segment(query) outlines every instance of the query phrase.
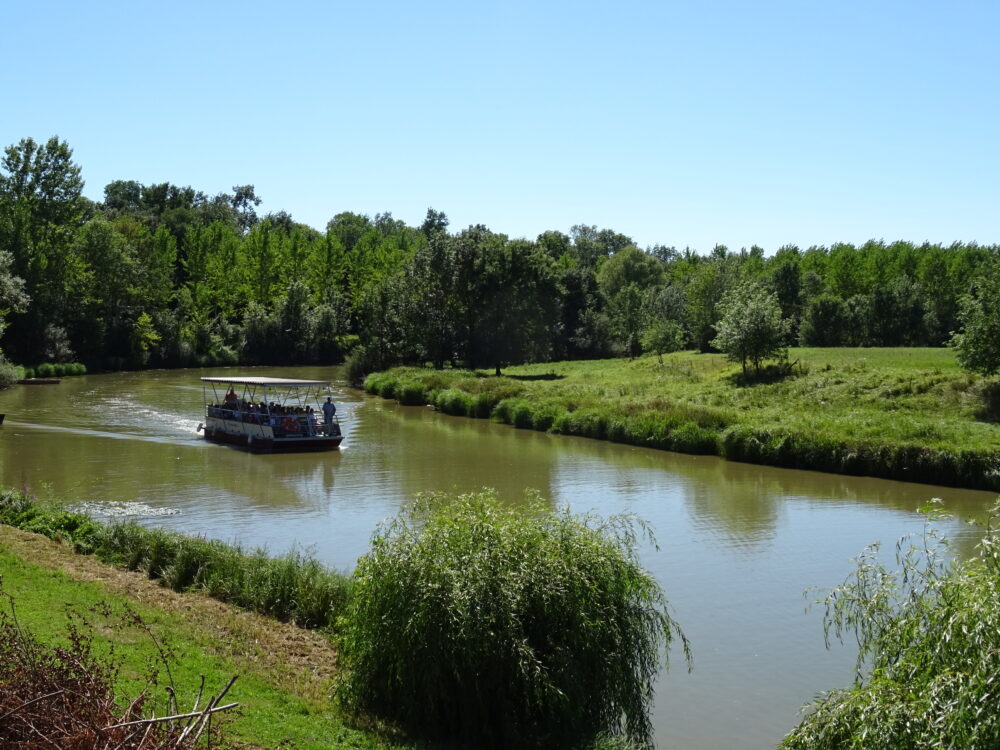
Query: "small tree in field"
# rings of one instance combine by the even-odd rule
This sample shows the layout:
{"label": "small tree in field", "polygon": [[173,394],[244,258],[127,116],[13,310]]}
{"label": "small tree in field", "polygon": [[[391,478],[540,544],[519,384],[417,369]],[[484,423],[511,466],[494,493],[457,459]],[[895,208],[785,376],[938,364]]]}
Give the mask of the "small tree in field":
{"label": "small tree in field", "polygon": [[783,319],[779,302],[776,295],[757,285],[744,285],[726,293],[720,304],[722,318],[715,326],[717,335],[710,344],[726,354],[731,361],[740,362],[745,374],[748,360],[752,364],[759,373],[761,361],[770,358],[782,358],[787,356],[787,343],[790,327],[789,321]]}
{"label": "small tree in field", "polygon": [[684,346],[685,332],[678,322],[672,320],[656,319],[644,330],[641,339],[642,348],[646,351],[653,351],[657,353],[659,362],[663,362],[663,354],[681,350]]}
{"label": "small tree in field", "polygon": [[960,300],[959,318],[964,331],[952,335],[951,346],[955,349],[959,364],[966,370],[989,376],[996,374],[1000,368],[1000,297],[996,292],[1000,279],[1000,265],[995,264],[976,284],[972,294],[965,295]]}

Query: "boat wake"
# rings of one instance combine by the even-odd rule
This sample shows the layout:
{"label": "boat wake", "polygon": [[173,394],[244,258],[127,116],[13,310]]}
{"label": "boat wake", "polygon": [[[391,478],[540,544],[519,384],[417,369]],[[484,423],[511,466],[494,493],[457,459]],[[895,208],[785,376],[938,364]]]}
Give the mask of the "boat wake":
{"label": "boat wake", "polygon": [[82,513],[95,518],[147,518],[167,516],[179,514],[180,510],[176,508],[157,508],[145,503],[137,501],[83,501],[69,506],[72,511]]}
{"label": "boat wake", "polygon": [[183,435],[178,435],[174,437],[130,432],[114,432],[58,425],[50,425],[12,421],[8,419],[4,424],[12,427],[61,432],[86,436],[126,440],[137,440],[165,444],[188,446],[194,444],[202,444],[194,428],[196,423],[189,420],[184,421],[183,426],[187,427],[190,421],[190,431]]}

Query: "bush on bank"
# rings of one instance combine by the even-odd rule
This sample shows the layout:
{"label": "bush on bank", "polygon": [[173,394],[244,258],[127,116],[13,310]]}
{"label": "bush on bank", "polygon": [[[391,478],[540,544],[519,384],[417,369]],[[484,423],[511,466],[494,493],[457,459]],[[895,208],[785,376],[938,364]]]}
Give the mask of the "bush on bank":
{"label": "bush on bank", "polygon": [[644,745],[650,744],[652,733],[648,715],[653,683],[666,643],[683,635],[668,614],[662,589],[636,562],[636,527],[630,517],[618,516],[603,520],[547,510],[536,500],[527,511],[504,508],[490,490],[451,498],[436,494],[422,496],[415,506],[375,531],[369,553],[360,559],[354,575],[352,597],[339,634],[345,672],[338,689],[339,699],[350,709],[391,720],[424,737],[458,739],[476,746],[578,746],[607,733]]}
{"label": "bush on bank", "polygon": [[139,570],[177,591],[201,590],[222,601],[309,628],[332,627],[344,609],[349,596],[350,578],[326,568],[309,556],[296,552],[272,559],[262,550],[248,551],[238,546],[163,530],[143,527],[133,522],[102,524],[85,515],[54,508],[38,502],[22,492],[10,490],[0,493],[0,523],[70,542],[78,552],[97,555],[102,560],[133,570]]}
{"label": "bush on bank", "polygon": [[33,367],[24,368],[24,377],[29,379],[34,378],[48,378],[81,375],[86,374],[87,370],[85,365],[81,363],[43,363]]}
{"label": "bush on bank", "polygon": [[897,545],[896,567],[889,568],[877,560],[877,545],[866,550],[859,559],[856,571],[825,598],[827,632],[855,637],[859,646],[857,679],[852,687],[822,694],[797,728],[786,737],[781,746],[789,750],[910,750],[937,748],[1000,748],[1000,606],[1000,538],[996,526],[1000,518],[996,506],[976,557],[959,563],[932,529],[914,546]]}

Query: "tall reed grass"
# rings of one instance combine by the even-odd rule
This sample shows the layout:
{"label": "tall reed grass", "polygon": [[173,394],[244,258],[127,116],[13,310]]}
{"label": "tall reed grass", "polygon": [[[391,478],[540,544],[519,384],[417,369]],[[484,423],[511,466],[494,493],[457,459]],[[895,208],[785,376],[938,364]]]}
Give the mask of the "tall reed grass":
{"label": "tall reed grass", "polygon": [[397,722],[420,737],[457,739],[474,747],[582,746],[603,735],[619,736],[646,746],[653,736],[648,716],[653,681],[671,638],[680,637],[687,653],[687,641],[667,612],[665,596],[656,581],[636,561],[636,521],[624,515],[604,519],[548,510],[535,498],[527,512],[502,506],[491,490],[453,497],[433,493],[375,531],[369,553],[359,560],[354,576],[353,594],[339,635],[345,670],[337,695],[347,708]]}
{"label": "tall reed grass", "polygon": [[220,600],[308,628],[332,628],[344,610],[350,595],[350,577],[328,569],[308,555],[296,551],[274,558],[262,550],[247,550],[239,546],[159,529],[143,527],[133,522],[102,524],[85,515],[50,507],[34,500],[21,491],[0,492],[0,523],[71,542],[79,552],[95,554],[104,561],[144,573],[177,591],[200,590]]}

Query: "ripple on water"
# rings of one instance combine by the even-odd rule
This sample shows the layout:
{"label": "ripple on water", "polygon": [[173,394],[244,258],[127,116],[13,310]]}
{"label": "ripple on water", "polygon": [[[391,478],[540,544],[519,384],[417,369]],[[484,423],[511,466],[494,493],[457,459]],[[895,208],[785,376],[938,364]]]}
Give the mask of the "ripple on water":
{"label": "ripple on water", "polygon": [[165,507],[155,507],[139,501],[84,501],[70,506],[71,510],[97,518],[149,518],[175,515],[181,512],[179,508]]}

